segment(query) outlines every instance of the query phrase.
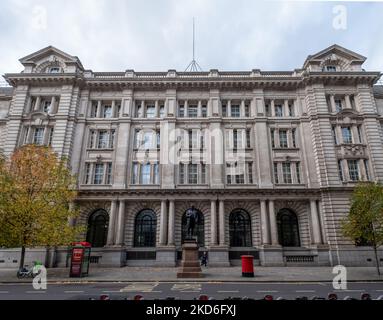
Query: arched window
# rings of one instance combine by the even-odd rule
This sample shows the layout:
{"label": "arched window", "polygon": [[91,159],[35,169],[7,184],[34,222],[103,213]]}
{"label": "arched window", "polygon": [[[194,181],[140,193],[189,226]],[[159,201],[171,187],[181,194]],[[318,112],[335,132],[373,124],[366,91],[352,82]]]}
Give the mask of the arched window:
{"label": "arched window", "polygon": [[[198,216],[195,227],[194,233],[196,234],[197,240],[199,247],[204,247],[204,217],[202,213],[198,210],[196,208]],[[187,219],[186,215],[187,209],[182,217],[182,244],[187,235]]]}
{"label": "arched window", "polygon": [[278,212],[277,219],[278,230],[279,242],[282,246],[291,247],[299,247],[300,245],[299,228],[297,215],[289,209],[283,209]]}
{"label": "arched window", "polygon": [[106,211],[102,209],[99,209],[91,214],[88,220],[88,225],[86,241],[91,243],[92,247],[101,247],[105,246],[107,237],[108,221],[108,215]]}
{"label": "arched window", "polygon": [[252,246],[251,227],[251,220],[249,214],[245,211],[241,209],[237,209],[232,211],[229,218],[229,228],[230,242],[230,246],[235,247],[248,247]]}
{"label": "arched window", "polygon": [[134,247],[156,247],[156,216],[153,211],[149,209],[145,209],[138,213],[135,219],[134,240]]}

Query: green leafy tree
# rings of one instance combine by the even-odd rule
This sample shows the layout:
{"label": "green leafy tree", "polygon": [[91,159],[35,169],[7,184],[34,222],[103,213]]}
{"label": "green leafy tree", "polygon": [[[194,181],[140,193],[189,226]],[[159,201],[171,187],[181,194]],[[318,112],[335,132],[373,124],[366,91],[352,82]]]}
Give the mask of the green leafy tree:
{"label": "green leafy tree", "polygon": [[378,249],[383,243],[383,185],[379,183],[369,182],[364,182],[358,184],[354,190],[351,201],[351,206],[349,214],[343,225],[343,234],[360,244],[372,246],[374,251],[378,275],[380,275],[378,253]]}
{"label": "green leafy tree", "polygon": [[68,222],[70,218],[77,218],[78,212],[70,205],[76,197],[75,184],[75,177],[71,175],[66,159],[58,159],[56,155],[51,148],[34,145],[25,145],[14,152],[8,160],[4,157],[0,157],[0,247],[21,247],[20,268],[24,266],[25,248],[29,247],[44,246],[49,247],[53,246],[68,245],[75,240],[82,231],[82,227],[71,227]]}

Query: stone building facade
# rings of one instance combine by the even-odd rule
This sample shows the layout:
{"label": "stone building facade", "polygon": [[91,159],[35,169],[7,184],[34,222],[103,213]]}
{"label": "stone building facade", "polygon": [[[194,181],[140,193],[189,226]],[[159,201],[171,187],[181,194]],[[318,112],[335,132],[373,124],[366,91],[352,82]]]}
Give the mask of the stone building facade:
{"label": "stone building facade", "polygon": [[[226,72],[215,70],[204,72],[136,72],[132,70],[121,72],[95,72],[84,69],[79,59],[53,47],[48,47],[19,60],[24,67],[23,72],[4,75],[11,88],[0,88],[0,147],[7,156],[24,143],[48,144],[60,155],[69,156],[72,172],[78,176],[79,195],[76,204],[81,209],[81,217],[72,223],[86,224],[88,232],[82,237],[93,244],[92,264],[104,266],[144,265],[175,266],[181,257],[181,247],[185,232],[185,211],[193,206],[199,215],[196,232],[201,251],[207,251],[210,265],[228,266],[238,263],[242,254],[253,254],[257,265],[375,265],[371,247],[355,244],[341,235],[341,220],[348,214],[350,194],[359,180],[383,181],[383,89],[376,84],[381,73],[362,70],[365,57],[336,45],[307,57],[302,68],[291,71],[269,71]],[[55,254],[55,266],[65,266],[68,260],[66,248],[58,248]]]}

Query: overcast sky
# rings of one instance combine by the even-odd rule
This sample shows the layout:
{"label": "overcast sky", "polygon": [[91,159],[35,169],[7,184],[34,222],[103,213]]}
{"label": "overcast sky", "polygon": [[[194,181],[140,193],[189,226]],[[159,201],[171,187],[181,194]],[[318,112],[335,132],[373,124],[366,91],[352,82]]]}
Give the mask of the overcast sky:
{"label": "overcast sky", "polygon": [[[80,58],[85,68],[97,71],[123,71],[130,68],[139,71],[165,71],[169,69],[184,70],[192,58],[192,18],[196,20],[196,59],[203,69],[238,70],[260,69],[265,70],[290,70],[301,67],[306,57],[336,43],[368,57],[364,69],[383,71],[383,3],[294,1],[214,0],[143,0],[138,1],[118,0],[41,0],[37,1],[19,0],[0,0],[0,73],[19,72],[22,68],[18,59],[42,48],[51,45]],[[345,10],[333,7],[342,4],[347,11],[347,21],[337,19]]]}

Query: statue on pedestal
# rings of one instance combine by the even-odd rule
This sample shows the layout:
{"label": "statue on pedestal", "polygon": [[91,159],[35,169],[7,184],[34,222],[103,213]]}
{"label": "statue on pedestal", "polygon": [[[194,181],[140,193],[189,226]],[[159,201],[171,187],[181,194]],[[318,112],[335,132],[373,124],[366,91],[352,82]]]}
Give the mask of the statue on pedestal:
{"label": "statue on pedestal", "polygon": [[186,239],[194,239],[192,238],[196,235],[194,233],[196,224],[198,223],[198,213],[194,206],[191,207],[191,208],[186,211],[186,231],[187,229]]}

